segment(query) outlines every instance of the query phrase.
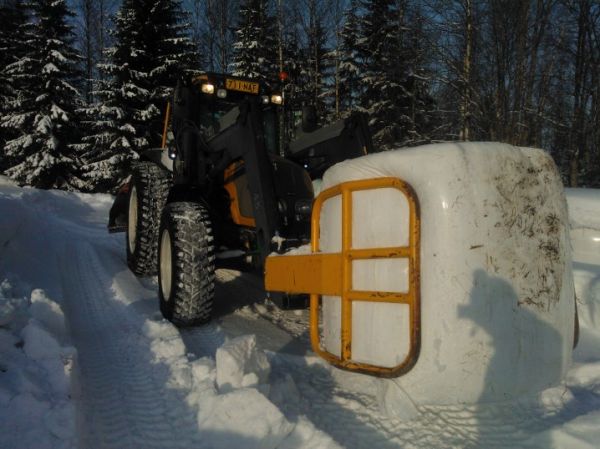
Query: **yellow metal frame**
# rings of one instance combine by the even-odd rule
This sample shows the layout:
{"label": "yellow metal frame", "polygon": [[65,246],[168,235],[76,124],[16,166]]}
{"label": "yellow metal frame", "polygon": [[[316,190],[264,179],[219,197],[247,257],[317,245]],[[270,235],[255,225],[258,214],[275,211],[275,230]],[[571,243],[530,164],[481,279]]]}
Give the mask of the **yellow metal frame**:
{"label": "yellow metal frame", "polygon": [[243,165],[243,161],[237,161],[230,164],[224,171],[224,189],[228,192],[230,199],[230,211],[234,224],[250,227],[256,227],[256,223],[254,218],[245,216],[241,213],[239,195],[235,182],[236,173]]}
{"label": "yellow metal frame", "polygon": [[[420,213],[418,199],[410,184],[396,178],[378,178],[343,183],[323,191],[315,201],[312,214],[311,245],[312,255],[273,256],[267,258],[265,284],[267,290],[284,291],[291,293],[310,293],[310,335],[312,347],[315,353],[334,365],[344,369],[372,374],[384,377],[394,377],[405,373],[413,367],[419,355],[420,347]],[[352,361],[352,301],[385,302],[409,305],[410,342],[408,355],[399,365],[389,368]],[[404,247],[352,249],[352,193],[383,188],[395,188],[403,193],[409,203],[409,245]],[[352,286],[352,261],[357,260],[375,259],[379,258],[404,258],[409,260],[409,291],[405,293],[354,290]],[[319,334],[319,307],[322,300],[322,295],[341,296],[341,358],[322,349]],[[342,196],[342,253],[319,253],[321,209],[326,201],[338,195]]]}

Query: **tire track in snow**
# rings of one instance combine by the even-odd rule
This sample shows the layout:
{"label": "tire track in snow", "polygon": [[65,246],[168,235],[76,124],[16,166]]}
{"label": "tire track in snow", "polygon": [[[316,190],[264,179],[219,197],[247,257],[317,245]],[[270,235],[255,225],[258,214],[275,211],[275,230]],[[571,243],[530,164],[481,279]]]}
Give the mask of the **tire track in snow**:
{"label": "tire track in snow", "polygon": [[[392,380],[379,379],[347,372],[334,368],[319,360],[277,354],[271,359],[275,374],[280,379],[288,376],[292,378],[298,393],[284,396],[275,401],[290,420],[303,414],[319,428],[340,444],[348,448],[374,447],[387,449],[408,447],[413,448],[531,448],[554,447],[546,432],[600,408],[600,395],[591,400],[573,395],[565,386],[548,390],[540,397],[530,397],[507,402],[469,405],[438,405],[416,406],[415,415],[410,419],[401,419],[382,410],[377,393],[380,386]],[[407,405],[400,399],[396,404],[401,407]]]}
{"label": "tire track in snow", "polygon": [[81,400],[79,405],[82,413],[80,426],[82,446],[91,448],[186,447],[198,443],[194,411],[188,408],[185,402],[185,392],[167,386],[170,373],[169,367],[155,360],[151,347],[151,340],[142,333],[144,317],[117,300],[111,290],[113,278],[101,265],[98,255],[88,242],[79,241],[69,244],[62,264],[63,281],[71,332],[79,353]]}

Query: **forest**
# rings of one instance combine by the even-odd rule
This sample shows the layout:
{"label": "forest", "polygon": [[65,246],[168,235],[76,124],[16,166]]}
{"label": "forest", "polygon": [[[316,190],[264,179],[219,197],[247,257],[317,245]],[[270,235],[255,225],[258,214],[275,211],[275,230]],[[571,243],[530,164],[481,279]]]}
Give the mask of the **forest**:
{"label": "forest", "polygon": [[271,82],[282,72],[288,73],[289,93],[297,104],[314,104],[321,122],[326,124],[358,110],[366,113],[377,151],[447,141],[495,141],[544,149],[552,155],[567,187],[600,187],[600,0],[101,0],[0,0],[0,172],[24,185],[82,191],[114,193],[141,152],[160,145],[162,111],[179,76],[207,71],[224,72]]}

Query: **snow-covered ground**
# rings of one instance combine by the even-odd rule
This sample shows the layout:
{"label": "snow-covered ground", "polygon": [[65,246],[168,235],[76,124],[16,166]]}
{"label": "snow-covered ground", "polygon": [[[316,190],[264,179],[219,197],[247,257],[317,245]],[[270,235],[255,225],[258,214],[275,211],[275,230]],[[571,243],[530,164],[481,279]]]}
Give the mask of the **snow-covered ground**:
{"label": "snow-covered ground", "polygon": [[[308,344],[306,311],[281,311],[266,302],[261,278],[232,270],[218,270],[215,319],[211,325],[180,331],[159,316],[156,279],[138,279],[128,271],[125,261],[123,235],[108,235],[105,226],[112,197],[105,195],[88,195],[18,188],[0,176],[0,448],[80,447],[85,448],[171,447],[244,448],[437,448],[460,447],[487,448],[596,448],[600,446],[600,255],[585,254],[581,261],[576,251],[573,264],[581,326],[581,339],[563,385],[517,401],[464,406],[416,406],[393,380],[378,379],[333,368],[313,355]],[[600,191],[568,191],[573,226],[600,233]],[[596,238],[588,232],[584,238]]]}

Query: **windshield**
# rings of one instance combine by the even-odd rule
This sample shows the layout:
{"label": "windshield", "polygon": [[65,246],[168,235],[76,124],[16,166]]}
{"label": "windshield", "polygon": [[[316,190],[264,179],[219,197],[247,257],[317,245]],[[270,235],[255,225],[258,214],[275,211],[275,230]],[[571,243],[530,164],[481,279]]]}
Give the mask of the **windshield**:
{"label": "windshield", "polygon": [[[235,104],[222,101],[206,103],[201,105],[198,123],[203,134],[209,139],[220,132],[236,123],[239,112]],[[275,107],[269,106],[265,106],[262,111],[264,144],[268,152],[274,154],[278,154],[278,112]]]}

